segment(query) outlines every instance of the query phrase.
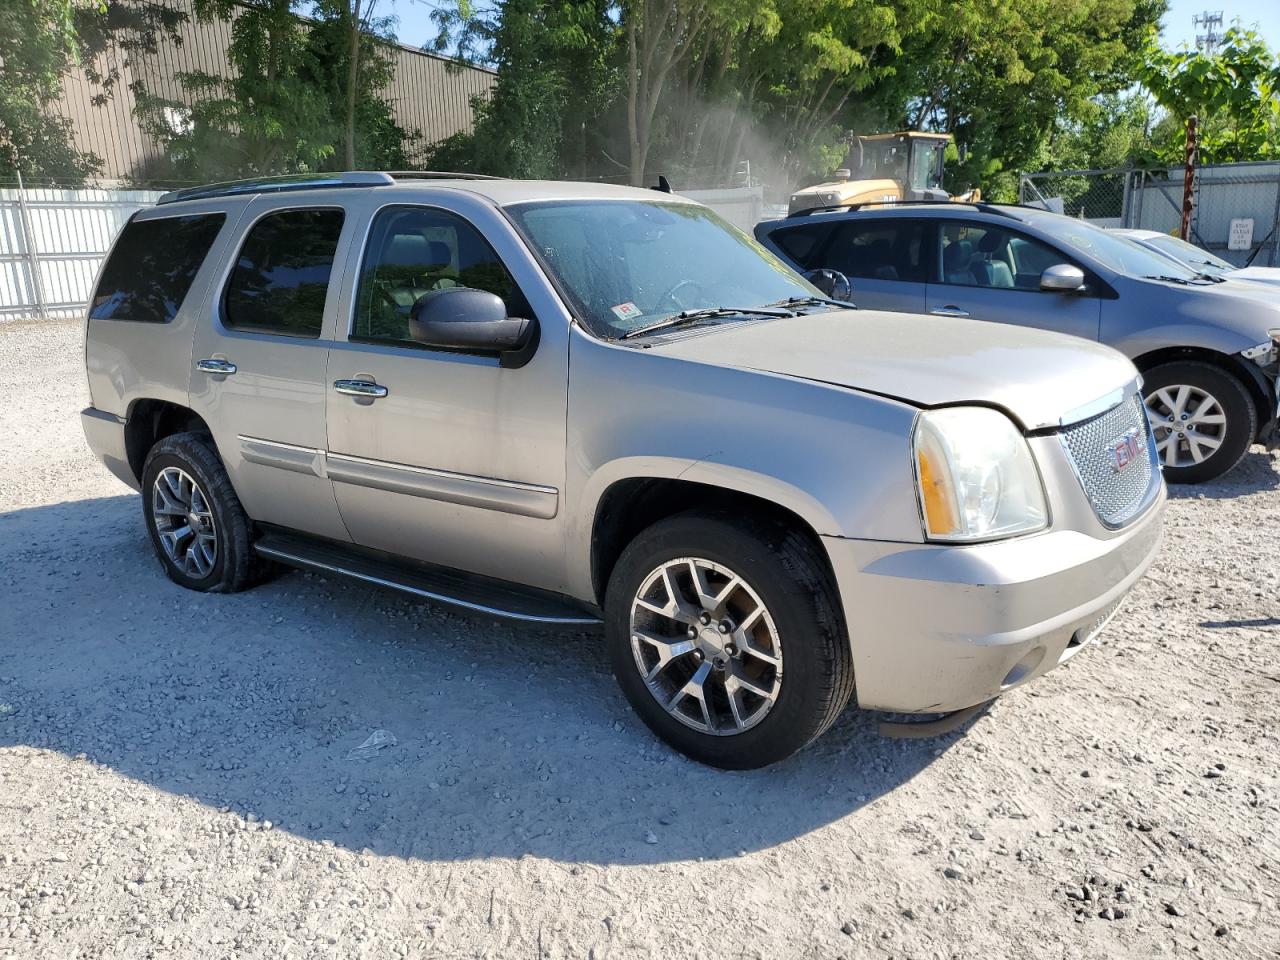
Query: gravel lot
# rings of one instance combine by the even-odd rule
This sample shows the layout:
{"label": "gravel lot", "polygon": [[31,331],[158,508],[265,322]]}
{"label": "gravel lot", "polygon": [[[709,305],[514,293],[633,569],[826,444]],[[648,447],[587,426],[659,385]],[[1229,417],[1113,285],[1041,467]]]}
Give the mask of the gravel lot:
{"label": "gravel lot", "polygon": [[[850,711],[814,749],[768,770],[734,775],[695,766],[662,747],[627,709],[591,636],[512,628],[348,583],[293,572],[239,596],[197,596],[167,582],[144,535],[138,498],[108,475],[84,448],[77,412],[85,403],[80,324],[0,326],[0,957],[486,957],[833,957],[1280,957],[1280,602],[1280,462],[1257,449],[1226,481],[1174,496],[1163,553],[1103,642],[1034,686],[1008,696],[963,732],[927,742],[879,739],[871,718]],[[398,738],[366,760],[347,758],[376,729]]]}

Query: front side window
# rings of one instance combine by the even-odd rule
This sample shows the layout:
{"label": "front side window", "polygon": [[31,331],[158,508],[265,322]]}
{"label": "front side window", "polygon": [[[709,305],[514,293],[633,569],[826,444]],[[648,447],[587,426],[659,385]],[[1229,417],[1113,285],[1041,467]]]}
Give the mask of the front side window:
{"label": "front side window", "polygon": [[245,240],[227,287],[224,306],[226,327],[244,331],[311,338],[320,336],[331,270],[344,219],[341,209],[294,209],[268,214],[255,224]]}
{"label": "front side window", "polygon": [[509,316],[530,317],[530,310],[508,270],[477,229],[457,215],[433,208],[393,207],[380,211],[374,221],[360,278],[352,337],[359,340],[411,344],[410,314],[417,301],[430,292],[457,287],[479,288],[503,298]]}
{"label": "front side window", "polygon": [[704,207],[692,203],[632,200],[574,200],[517,204],[508,208],[522,233],[567,296],[575,313],[598,337],[619,338],[636,329],[685,311],[767,305],[791,298],[816,296],[816,290],[760,245]]}
{"label": "front side window", "polygon": [[167,323],[175,317],[225,220],[222,212],[196,215],[132,221],[125,226],[103,270],[90,306],[90,319],[158,323]]}
{"label": "front side window", "polygon": [[1067,262],[1062,254],[1036,239],[995,224],[963,221],[946,221],[940,232],[940,264],[943,284],[1032,291],[1039,291],[1041,274],[1049,267]]}

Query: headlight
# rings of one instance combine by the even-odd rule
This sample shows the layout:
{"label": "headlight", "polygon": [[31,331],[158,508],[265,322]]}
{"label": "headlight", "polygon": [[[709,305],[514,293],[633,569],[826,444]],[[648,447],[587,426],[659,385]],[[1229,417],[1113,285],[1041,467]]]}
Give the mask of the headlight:
{"label": "headlight", "polygon": [[981,407],[955,407],[923,412],[917,420],[913,442],[919,499],[925,534],[930,540],[969,541],[991,539],[1039,530],[1047,526],[1047,508],[1039,473],[1027,442],[1009,418],[995,410]]}

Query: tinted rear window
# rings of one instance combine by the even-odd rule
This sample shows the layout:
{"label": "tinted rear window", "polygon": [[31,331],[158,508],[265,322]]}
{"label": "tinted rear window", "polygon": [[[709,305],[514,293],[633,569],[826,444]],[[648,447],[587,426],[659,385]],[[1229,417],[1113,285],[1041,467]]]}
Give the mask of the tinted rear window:
{"label": "tinted rear window", "polygon": [[177,314],[197,273],[225,220],[223,213],[133,221],[126,225],[104,268],[90,308],[91,319],[159,323],[168,323]]}
{"label": "tinted rear window", "polygon": [[284,210],[268,215],[256,223],[246,238],[227,288],[225,303],[226,326],[248,331],[314,338],[320,334],[331,269],[344,218],[343,211],[334,209]]}

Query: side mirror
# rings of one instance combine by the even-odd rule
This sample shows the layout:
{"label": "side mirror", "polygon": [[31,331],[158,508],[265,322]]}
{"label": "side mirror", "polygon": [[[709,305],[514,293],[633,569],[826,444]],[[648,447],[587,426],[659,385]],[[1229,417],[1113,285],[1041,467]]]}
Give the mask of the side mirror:
{"label": "side mirror", "polygon": [[487,291],[465,287],[452,287],[427,293],[416,301],[410,313],[409,330],[411,339],[426,346],[447,349],[490,351],[505,354],[524,350],[533,342],[537,327],[536,320],[507,316],[506,307],[501,297]]}
{"label": "side mirror", "polygon": [[831,299],[848,302],[852,293],[850,282],[844,274],[838,271],[827,269],[818,269],[805,272],[802,276],[814,286],[825,296]]}
{"label": "side mirror", "polygon": [[1040,280],[1040,290],[1048,292],[1066,293],[1079,291],[1085,286],[1085,275],[1079,268],[1068,264],[1058,264],[1049,267],[1042,272]]}

